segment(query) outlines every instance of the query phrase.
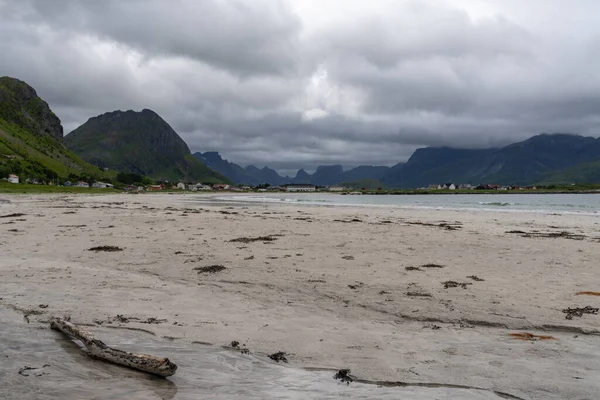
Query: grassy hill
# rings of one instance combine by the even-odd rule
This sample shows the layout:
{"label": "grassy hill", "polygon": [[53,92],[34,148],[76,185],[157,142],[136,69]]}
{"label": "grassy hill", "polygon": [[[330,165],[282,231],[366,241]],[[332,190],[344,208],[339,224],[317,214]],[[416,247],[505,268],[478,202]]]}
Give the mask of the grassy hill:
{"label": "grassy hill", "polygon": [[100,169],[84,161],[66,148],[62,140],[62,127],[59,120],[50,109],[45,101],[38,97],[34,89],[25,83],[14,78],[2,77],[0,81],[0,178],[5,178],[12,173],[19,175],[22,181],[29,178],[43,182],[55,179],[64,179],[80,177],[85,178],[105,178],[106,176]]}

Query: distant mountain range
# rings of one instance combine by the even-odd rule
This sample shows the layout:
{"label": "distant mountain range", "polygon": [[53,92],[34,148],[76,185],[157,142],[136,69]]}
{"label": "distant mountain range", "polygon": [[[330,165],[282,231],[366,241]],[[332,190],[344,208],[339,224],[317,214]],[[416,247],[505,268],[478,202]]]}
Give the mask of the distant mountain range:
{"label": "distant mountain range", "polygon": [[[561,175],[561,170],[569,169],[578,165],[600,160],[600,139],[568,134],[542,134],[501,148],[483,149],[425,148],[417,150],[403,167],[387,174],[381,180],[386,186],[404,188],[421,187],[431,184],[447,182],[476,184],[485,183],[526,185],[552,181]],[[580,181],[571,169],[570,180]]]}
{"label": "distant mountain range", "polygon": [[540,134],[529,139],[500,148],[480,149],[466,149],[443,147],[430,147],[416,150],[406,163],[399,163],[392,167],[380,166],[361,166],[345,171],[341,165],[319,166],[312,176],[301,169],[294,178],[279,175],[276,171],[267,167],[261,169],[251,166],[245,168],[224,159],[217,152],[199,153],[194,154],[208,166],[228,177],[234,182],[248,184],[268,183],[275,185],[290,183],[309,183],[317,185],[332,185],[345,183],[351,186],[364,186],[368,182],[371,187],[378,185],[393,188],[417,188],[446,182],[463,183],[476,185],[482,183],[523,185],[545,183],[600,183],[600,139],[569,134]]}
{"label": "distant mountain range", "polygon": [[271,185],[280,185],[292,183],[301,183],[318,185],[323,186],[344,183],[356,182],[366,180],[378,180],[384,176],[392,168],[384,166],[361,166],[345,171],[341,165],[335,165],[319,166],[313,175],[309,174],[303,169],[298,170],[295,177],[283,176],[279,175],[275,170],[268,167],[259,168],[253,165],[248,166],[244,168],[230,161],[223,159],[218,152],[207,152],[203,153],[197,152],[193,155],[210,168],[222,174],[230,179],[235,183],[241,184],[256,185],[267,183]]}
{"label": "distant mountain range", "polygon": [[113,111],[91,118],[85,123],[64,137],[66,145],[83,159],[102,168],[108,168],[116,171],[144,175],[158,180],[203,182],[207,183],[230,182],[227,178],[207,167],[192,155],[187,145],[168,123],[152,110],[145,109],[140,112],[130,111]]}

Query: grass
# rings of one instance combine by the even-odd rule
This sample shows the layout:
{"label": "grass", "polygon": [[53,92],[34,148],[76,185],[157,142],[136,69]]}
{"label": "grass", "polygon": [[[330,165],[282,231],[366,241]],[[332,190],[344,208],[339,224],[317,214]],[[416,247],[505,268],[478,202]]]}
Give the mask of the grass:
{"label": "grass", "polygon": [[27,194],[60,193],[74,193],[97,194],[106,194],[119,192],[114,189],[80,188],[81,187],[71,187],[47,185],[17,184],[8,183],[7,181],[0,181],[0,193],[17,194]]}

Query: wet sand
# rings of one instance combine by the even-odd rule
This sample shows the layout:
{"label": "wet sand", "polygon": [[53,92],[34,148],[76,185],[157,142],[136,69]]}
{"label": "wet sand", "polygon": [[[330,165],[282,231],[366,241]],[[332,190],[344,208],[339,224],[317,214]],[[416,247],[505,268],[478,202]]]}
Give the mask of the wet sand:
{"label": "wet sand", "polygon": [[[11,202],[0,204],[0,217],[16,213],[25,215],[0,218],[0,307],[20,316],[10,329],[29,329],[56,342],[58,333],[46,329],[49,316],[71,314],[73,322],[90,324],[103,340],[123,343],[124,334],[134,334],[136,346],[147,345],[176,362],[183,350],[219,347],[237,341],[252,352],[249,356],[235,353],[234,357],[272,366],[266,355],[283,350],[289,362],[285,368],[352,369],[352,375],[366,380],[483,388],[490,391],[470,391],[474,399],[500,398],[494,391],[525,399],[594,399],[599,389],[595,373],[600,369],[600,315],[586,314],[567,319],[563,310],[569,307],[600,307],[600,297],[576,294],[583,291],[600,291],[597,261],[600,254],[600,218],[588,216],[464,211],[243,205],[200,203],[201,195],[125,195],[91,196],[56,195],[48,196],[3,196]],[[16,387],[44,388],[43,382],[57,371],[31,379],[17,374],[20,352],[11,352],[2,373],[17,375],[3,395],[22,398]],[[192,398],[194,386],[182,380],[173,398]],[[519,339],[509,334],[522,332],[553,337],[549,340]],[[402,398],[422,399],[424,388],[408,387]],[[122,251],[88,251],[95,246],[118,246]],[[298,382],[331,379],[330,371]],[[257,398],[300,397],[255,392]],[[203,268],[218,265],[226,268],[217,272],[200,272]],[[325,392],[309,394],[307,398],[325,398]],[[141,398],[166,397],[151,391]],[[359,396],[359,386],[344,396]],[[41,364],[47,349],[36,353]],[[434,396],[452,395],[448,388]],[[0,339],[4,353],[8,350],[4,339]],[[187,376],[184,367],[175,377]]]}

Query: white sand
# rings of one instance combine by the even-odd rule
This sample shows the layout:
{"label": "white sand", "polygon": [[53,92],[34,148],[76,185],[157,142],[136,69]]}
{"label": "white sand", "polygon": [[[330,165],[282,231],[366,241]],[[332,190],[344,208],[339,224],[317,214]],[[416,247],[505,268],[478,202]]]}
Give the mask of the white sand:
{"label": "white sand", "polygon": [[[351,368],[353,375],[372,380],[445,383],[490,388],[528,399],[595,399],[600,391],[600,314],[567,320],[561,310],[567,307],[600,306],[600,297],[576,295],[578,291],[600,291],[600,218],[587,216],[488,212],[247,205],[235,207],[194,203],[200,195],[122,195],[100,196],[0,196],[11,203],[0,205],[0,215],[19,212],[27,215],[17,218],[0,218],[0,307],[45,311],[29,317],[32,322],[47,320],[49,315],[70,314],[75,322],[92,324],[113,319],[118,313],[127,317],[167,319],[166,323],[148,324],[133,321],[111,325],[150,330],[157,335],[187,342],[197,341],[226,345],[235,339],[257,353],[286,352],[291,365],[311,367]],[[523,238],[509,230],[552,232],[566,231],[586,235],[582,241],[563,238]],[[518,341],[507,335],[513,331],[555,336],[555,341]],[[231,243],[232,238],[277,235],[274,242]],[[449,230],[436,226],[415,225],[408,222],[440,223],[460,221],[462,229]],[[199,274],[192,268],[220,264],[228,269],[214,274]],[[85,249],[101,245],[122,246],[122,252],[92,252]],[[435,262],[445,268],[408,271],[404,267],[416,266]],[[467,288],[444,288],[442,282],[450,280],[471,283]],[[428,294],[432,297],[408,296],[408,292]],[[362,222],[335,222],[356,218]],[[485,281],[467,279],[474,274]],[[48,309],[39,309],[38,304],[49,304]]]}

